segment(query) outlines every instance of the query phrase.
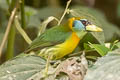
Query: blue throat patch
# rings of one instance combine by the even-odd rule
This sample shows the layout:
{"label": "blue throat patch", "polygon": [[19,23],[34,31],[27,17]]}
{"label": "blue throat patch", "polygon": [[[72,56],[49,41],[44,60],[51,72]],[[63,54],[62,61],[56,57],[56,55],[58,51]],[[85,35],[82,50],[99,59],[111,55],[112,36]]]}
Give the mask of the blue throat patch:
{"label": "blue throat patch", "polygon": [[83,25],[81,21],[77,20],[76,19],[73,23],[73,25],[74,29],[79,30],[85,30],[85,26]]}

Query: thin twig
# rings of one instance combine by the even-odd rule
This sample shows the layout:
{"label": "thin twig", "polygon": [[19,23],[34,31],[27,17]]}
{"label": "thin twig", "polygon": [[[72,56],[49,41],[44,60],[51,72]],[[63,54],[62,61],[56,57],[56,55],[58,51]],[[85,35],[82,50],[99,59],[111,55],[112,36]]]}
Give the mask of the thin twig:
{"label": "thin twig", "polygon": [[[80,51],[79,52],[72,54],[69,55],[70,57],[79,55],[83,53],[84,52],[82,51]],[[85,52],[85,53],[94,51],[96,50],[86,50],[88,51],[83,51]]]}
{"label": "thin twig", "polygon": [[32,41],[28,36],[24,30],[22,28],[19,23],[17,16],[15,16],[15,26],[16,28],[23,37],[28,44],[31,44],[32,42]]}
{"label": "thin twig", "polygon": [[39,37],[44,31],[45,33],[46,28],[48,24],[49,23],[54,20],[56,20],[58,22],[60,21],[56,18],[52,16],[48,17],[44,22],[42,22],[38,35]]}
{"label": "thin twig", "polygon": [[0,60],[2,55],[2,51],[3,49],[5,44],[8,37],[9,32],[14,19],[16,12],[18,8],[18,5],[16,5],[16,6],[13,10],[8,22],[7,28],[3,38],[2,42],[0,46]]}
{"label": "thin twig", "polygon": [[59,22],[58,23],[59,26],[60,24],[68,10],[68,8],[72,0],[69,0],[67,3],[66,7],[62,16]]}

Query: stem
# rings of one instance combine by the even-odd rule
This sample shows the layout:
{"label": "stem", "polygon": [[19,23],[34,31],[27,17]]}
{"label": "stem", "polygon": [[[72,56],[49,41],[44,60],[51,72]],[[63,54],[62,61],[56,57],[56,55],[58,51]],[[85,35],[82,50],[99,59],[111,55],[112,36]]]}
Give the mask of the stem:
{"label": "stem", "polygon": [[[8,39],[7,48],[6,60],[7,60],[13,57],[14,55],[14,47],[15,33],[15,29],[13,24],[11,22],[11,26],[10,31],[8,35]],[[15,4],[17,7],[18,5],[18,3],[17,6],[16,3],[18,2],[16,1],[18,0],[12,0],[12,2],[9,8],[10,12],[11,13],[12,13],[12,9],[13,10],[15,6]],[[15,13],[14,16],[15,18]],[[16,9],[16,11],[17,11],[17,10]],[[14,18],[13,19],[14,21]]]}
{"label": "stem", "polygon": [[7,46],[7,50],[6,54],[7,52],[6,59],[7,60],[8,60],[14,56],[14,46],[15,34],[15,28],[12,24],[12,26],[9,33]]}
{"label": "stem", "polygon": [[45,32],[47,26],[49,22],[53,21],[51,20],[56,20],[58,22],[60,21],[56,18],[52,16],[51,16],[47,18],[41,25],[38,35],[39,36],[44,32]]}
{"label": "stem", "polygon": [[69,0],[67,3],[66,7],[62,16],[59,22],[58,23],[59,26],[60,24],[68,10],[68,8],[72,0]]}
{"label": "stem", "polygon": [[17,10],[18,6],[16,6],[12,12],[12,13],[9,19],[6,31],[5,32],[2,42],[0,46],[0,58],[1,60],[2,52],[2,51],[6,42],[8,35],[10,31],[11,26],[14,19],[15,14]]}
{"label": "stem", "polygon": [[23,37],[28,44],[32,43],[32,41],[28,36],[26,33],[21,27],[17,17],[16,15],[14,22],[16,28]]}
{"label": "stem", "polygon": [[20,4],[21,12],[21,25],[24,30],[26,26],[25,21],[25,15],[24,4],[24,0],[20,0]]}
{"label": "stem", "polygon": [[[82,51],[72,54],[69,55],[70,57],[79,55],[83,53],[84,52]],[[96,51],[94,50],[86,50],[88,51],[84,51],[85,53],[90,52]]]}
{"label": "stem", "polygon": [[6,0],[7,4],[10,5],[10,1],[8,0]]}

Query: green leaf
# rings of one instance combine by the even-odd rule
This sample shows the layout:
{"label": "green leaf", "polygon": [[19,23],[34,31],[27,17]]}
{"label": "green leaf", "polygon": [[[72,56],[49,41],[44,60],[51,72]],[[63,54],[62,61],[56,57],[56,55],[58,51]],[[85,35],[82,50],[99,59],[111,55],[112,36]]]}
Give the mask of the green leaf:
{"label": "green leaf", "polygon": [[93,66],[90,68],[88,70],[84,79],[85,80],[120,80],[120,76],[119,78],[120,74],[120,69],[119,65],[120,67],[119,61],[120,63],[120,49],[117,49],[117,50],[110,52],[105,56],[101,58],[98,59],[94,65],[95,66]]}
{"label": "green leaf", "polygon": [[40,19],[38,15],[38,11],[35,9],[31,7],[25,6],[25,10],[26,20],[27,26],[32,27],[37,27],[37,28],[41,26],[41,24]]}
{"label": "green leaf", "polygon": [[41,19],[45,19],[49,17],[50,16],[59,17],[57,16],[61,17],[61,15],[58,15],[61,13],[62,14],[63,11],[65,11],[61,8],[59,7],[55,8],[57,7],[44,7],[46,8],[39,9],[38,14],[39,18]]}
{"label": "green leaf", "polygon": [[92,36],[94,36],[100,44],[103,44],[105,41],[104,33],[102,32],[91,32]]}
{"label": "green leaf", "polygon": [[110,49],[109,49],[103,45],[97,44],[93,44],[89,43],[91,48],[93,48],[102,56],[106,55],[109,50],[110,52]]}
{"label": "green leaf", "polygon": [[120,47],[120,42],[116,43],[116,45],[119,49]]}
{"label": "green leaf", "polygon": [[37,80],[41,78],[39,77],[41,77],[43,73],[40,71],[44,70],[46,62],[45,60],[40,57],[36,56],[25,56],[23,57],[17,57],[13,59],[6,62],[0,66],[0,80],[33,80],[31,79]]}
{"label": "green leaf", "polygon": [[0,8],[2,8],[2,9],[7,11],[8,9],[8,5],[6,1],[7,0],[0,0]]}
{"label": "green leaf", "polygon": [[87,50],[91,50],[90,46],[88,45],[90,44],[84,43],[84,49]]}

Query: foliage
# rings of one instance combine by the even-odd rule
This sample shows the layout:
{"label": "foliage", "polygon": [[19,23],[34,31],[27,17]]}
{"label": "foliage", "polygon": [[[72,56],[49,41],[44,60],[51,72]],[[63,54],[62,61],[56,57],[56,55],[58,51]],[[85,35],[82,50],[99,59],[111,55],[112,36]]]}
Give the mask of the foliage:
{"label": "foliage", "polygon": [[111,80],[109,79],[114,80],[119,80],[120,78],[119,79],[120,72],[119,74],[120,66],[119,68],[120,64],[119,65],[120,57],[120,49],[117,49],[117,50],[110,52],[105,56],[101,58],[98,59],[93,66],[94,67],[89,68],[86,75],[84,80],[100,80],[104,79],[105,80]]}
{"label": "foliage", "polygon": [[17,80],[28,80],[26,79],[30,80],[39,75],[43,73],[39,72],[43,69],[44,69],[46,61],[41,58],[37,56],[26,56],[24,57],[17,57],[9,61],[8,61],[1,66],[0,67],[0,73],[1,73],[0,75],[0,79],[3,80],[11,79],[12,80],[12,79]]}
{"label": "foliage", "polygon": [[[79,6],[69,5],[72,7],[67,9],[67,13],[62,22],[63,23],[70,17],[81,17],[87,19],[96,25],[102,28],[104,32],[95,33],[97,32],[89,32],[80,42],[78,46],[75,51],[71,54],[66,56],[63,58],[59,60],[54,61],[50,61],[50,64],[48,68],[48,73],[46,77],[45,70],[47,61],[40,57],[36,55],[30,54],[24,54],[26,48],[35,49],[33,48],[44,46],[47,44],[39,45],[43,42],[39,42],[38,37],[42,33],[48,29],[54,26],[57,26],[57,20],[59,23],[59,20],[64,10],[64,8],[60,6],[55,7],[48,5],[50,6],[46,6],[43,8],[35,8],[35,6],[30,6],[29,6],[25,4],[25,12],[24,17],[25,15],[26,28],[22,30],[25,31],[32,40],[35,39],[32,43],[30,47],[26,44],[24,40],[23,41],[20,32],[16,32],[15,41],[15,45],[13,42],[14,48],[14,55],[21,54],[11,59],[0,65],[0,80],[8,80],[6,79],[13,80],[111,80],[109,79],[115,80],[119,80],[119,76],[120,76],[119,72],[120,68],[119,69],[120,53],[120,30],[118,26],[117,25],[119,24],[114,24],[108,21],[107,18],[109,16],[104,14],[104,13],[93,7],[93,8],[86,6],[80,6],[84,4],[82,4]],[[12,1],[13,0],[0,0],[0,45],[5,32],[9,17],[11,14],[8,10]],[[67,30],[62,31],[62,27],[58,26],[61,31],[59,33],[56,29],[52,28],[53,33],[48,35],[52,35],[52,39],[50,39],[58,44],[60,40],[64,41],[65,37],[69,36],[70,33],[65,34]],[[21,13],[20,15],[21,10],[19,9],[16,15],[17,15],[19,20],[17,24],[21,24],[22,20]],[[117,19],[119,19],[120,15],[120,4],[119,2],[117,9]],[[45,35],[49,33],[48,31],[46,34],[45,34],[41,36],[45,36],[47,40],[51,36],[47,36]],[[6,51],[6,44],[3,50],[3,55],[5,55]],[[32,1],[37,3],[41,1],[30,0],[30,2]],[[48,0],[49,4],[53,3]],[[2,56],[2,60],[6,58]],[[48,45],[51,45],[51,43],[48,43]],[[78,0],[74,0],[73,3],[76,1]],[[55,16],[53,17],[50,19],[51,16]],[[30,4],[34,4],[35,5],[34,3],[30,3]],[[58,0],[54,1],[57,2]],[[23,35],[24,37],[24,32]],[[44,43],[44,38],[43,41]]]}

